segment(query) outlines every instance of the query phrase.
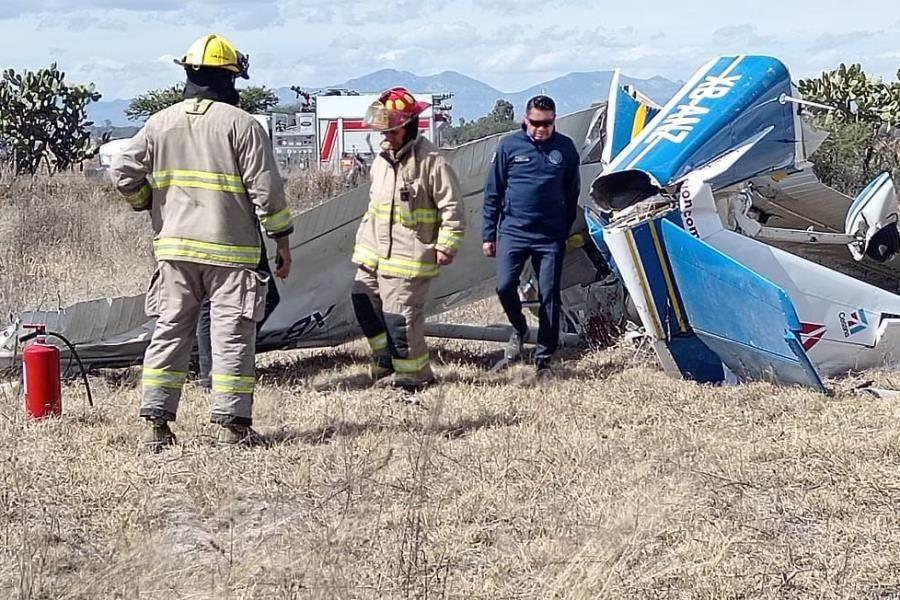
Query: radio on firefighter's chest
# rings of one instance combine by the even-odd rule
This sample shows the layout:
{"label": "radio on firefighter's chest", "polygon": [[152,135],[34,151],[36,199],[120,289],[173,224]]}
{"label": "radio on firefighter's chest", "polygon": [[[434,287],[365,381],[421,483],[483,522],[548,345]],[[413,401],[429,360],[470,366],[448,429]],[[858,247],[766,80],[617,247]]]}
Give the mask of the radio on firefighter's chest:
{"label": "radio on firefighter's chest", "polygon": [[410,182],[404,181],[399,190],[399,197],[401,202],[408,203],[415,199],[416,195],[416,189],[414,185]]}

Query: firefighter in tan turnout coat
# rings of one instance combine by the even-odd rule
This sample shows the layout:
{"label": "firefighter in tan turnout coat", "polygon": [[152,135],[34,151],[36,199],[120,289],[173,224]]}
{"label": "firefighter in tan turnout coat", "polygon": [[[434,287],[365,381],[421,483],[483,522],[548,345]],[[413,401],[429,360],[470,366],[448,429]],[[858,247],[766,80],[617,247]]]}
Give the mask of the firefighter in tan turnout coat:
{"label": "firefighter in tan turnout coat", "polygon": [[434,380],[424,336],[424,304],[431,279],[439,274],[439,267],[451,263],[462,242],[464,230],[464,214],[458,179],[437,149],[428,139],[419,136],[419,114],[430,104],[416,101],[405,88],[394,88],[384,92],[369,108],[365,119],[369,126],[383,133],[382,151],[372,163],[369,207],[359,227],[352,261],[359,266],[353,287],[352,300],[357,319],[373,351],[372,378],[376,380],[395,374],[392,383],[406,389],[418,390]]}
{"label": "firefighter in tan turnout coat", "polygon": [[292,221],[267,133],[256,120],[236,106],[240,100],[233,83],[237,76],[247,77],[248,60],[225,39],[209,34],[193,44],[179,64],[185,67],[187,79],[183,101],[153,115],[113,165],[112,176],[117,187],[135,210],[150,210],[155,237],[153,244],[158,267],[150,282],[146,302],[147,314],[158,318],[144,358],[140,415],[149,422],[143,441],[149,450],[158,450],[176,442],[167,422],[174,421],[186,376],[201,304],[208,299],[211,306],[213,368],[211,421],[222,426],[217,439],[222,444],[249,443],[257,438],[252,429],[252,401],[255,383],[255,323],[263,317],[268,279],[255,271],[260,258],[259,223],[275,241],[280,264],[276,276],[287,277],[291,262],[288,237],[292,230]]}

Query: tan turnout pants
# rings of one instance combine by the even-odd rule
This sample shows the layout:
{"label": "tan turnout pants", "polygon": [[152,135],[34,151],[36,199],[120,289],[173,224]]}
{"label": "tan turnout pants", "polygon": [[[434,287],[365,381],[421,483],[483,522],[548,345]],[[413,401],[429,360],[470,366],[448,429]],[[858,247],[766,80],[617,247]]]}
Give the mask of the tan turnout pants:
{"label": "tan turnout pants", "polygon": [[361,267],[357,271],[352,291],[353,304],[357,319],[373,353],[373,360],[379,365],[393,368],[397,380],[413,383],[429,381],[433,378],[424,332],[425,327],[424,304],[430,284],[430,278],[405,278],[386,276]]}
{"label": "tan turnout pants", "polygon": [[211,420],[215,423],[245,425],[252,425],[252,403],[255,384],[255,356],[256,322],[263,318],[268,278],[250,269],[217,266],[181,261],[160,261],[151,281],[146,298],[146,313],[158,317],[150,344],[145,353],[142,377],[143,396],[140,411],[142,417],[175,420],[182,389],[186,379],[200,308],[205,299],[210,299],[211,341],[213,359]]}

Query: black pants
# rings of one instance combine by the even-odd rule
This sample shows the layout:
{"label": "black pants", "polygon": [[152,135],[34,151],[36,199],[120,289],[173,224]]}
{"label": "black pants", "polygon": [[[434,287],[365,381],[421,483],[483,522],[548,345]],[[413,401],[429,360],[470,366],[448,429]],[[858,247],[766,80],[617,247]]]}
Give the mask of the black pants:
{"label": "black pants", "polygon": [[[212,352],[210,335],[211,331],[210,305],[209,301],[205,301],[201,306],[196,332],[199,369],[199,379],[201,386],[210,387],[211,383],[210,375],[212,368]],[[280,300],[280,296],[277,290],[268,260],[265,244],[261,243],[261,258],[256,270],[261,273],[268,275],[270,279],[266,300],[265,310],[263,319],[257,325],[257,333],[278,304]]]}
{"label": "black pants", "polygon": [[535,353],[535,362],[547,361],[558,348],[561,299],[560,298],[560,284],[563,261],[565,254],[565,240],[536,242],[519,240],[501,235],[498,241],[496,254],[497,266],[497,293],[502,306],[512,326],[521,334],[527,333],[527,325],[519,296],[520,276],[526,260],[531,259],[532,266],[538,278],[540,307],[537,346]]}

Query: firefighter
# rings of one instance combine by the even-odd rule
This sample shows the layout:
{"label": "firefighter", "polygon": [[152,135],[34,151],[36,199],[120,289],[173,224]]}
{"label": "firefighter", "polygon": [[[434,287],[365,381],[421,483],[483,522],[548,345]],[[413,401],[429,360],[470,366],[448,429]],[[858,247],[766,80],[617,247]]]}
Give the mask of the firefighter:
{"label": "firefighter", "polygon": [[217,438],[220,445],[249,444],[260,439],[251,428],[255,372],[255,325],[264,315],[269,277],[255,271],[261,255],[258,222],[275,241],[280,264],[274,275],[286,278],[292,266],[289,239],[293,227],[269,138],[262,125],[238,107],[237,77],[248,78],[248,58],[222,37],[208,34],[191,45],[182,59],[174,61],[186,70],[185,100],[151,116],[110,170],[115,185],[135,210],[150,210],[154,232],[154,251],[158,263],[146,295],[146,313],[158,319],[143,363],[141,416],[148,422],[143,440],[147,450],[158,451],[177,441],[168,423],[174,421],[186,376],[201,303],[210,301],[213,360],[211,422],[221,425]]}
{"label": "firefighter", "polygon": [[366,124],[384,135],[380,151],[371,165],[370,203],[358,230],[352,260],[358,267],[352,291],[352,300],[357,319],[373,353],[370,372],[373,382],[393,375],[390,383],[409,391],[420,390],[434,381],[424,334],[424,304],[431,279],[439,274],[439,267],[450,265],[462,242],[464,230],[464,211],[457,177],[433,143],[419,135],[419,116],[430,104],[415,99],[405,88],[388,89],[367,109]]}

